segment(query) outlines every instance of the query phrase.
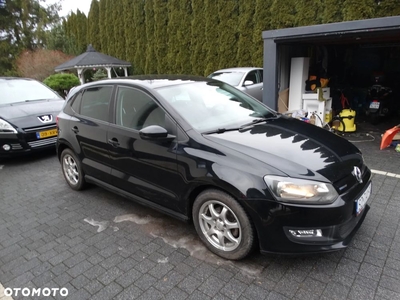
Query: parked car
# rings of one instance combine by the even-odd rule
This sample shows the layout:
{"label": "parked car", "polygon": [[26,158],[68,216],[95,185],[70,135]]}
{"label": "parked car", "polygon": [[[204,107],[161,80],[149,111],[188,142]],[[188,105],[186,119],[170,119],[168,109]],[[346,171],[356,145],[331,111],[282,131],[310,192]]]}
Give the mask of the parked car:
{"label": "parked car", "polygon": [[10,156],[23,154],[51,147],[55,148],[56,138],[57,140],[56,115],[60,112],[65,101],[55,92],[43,84],[35,80],[26,78],[20,78],[0,77],[0,156]]}
{"label": "parked car", "polygon": [[262,102],[263,86],[263,69],[254,67],[238,67],[234,68],[222,69],[212,73],[208,77],[223,81],[234,86],[239,89],[248,94],[252,96]]}
{"label": "parked car", "polygon": [[130,79],[116,79],[94,82],[77,87],[70,93],[65,106],[58,117],[58,134],[57,149],[63,174],[70,187],[75,190],[82,190],[87,183],[92,183],[185,221],[192,221],[200,238],[211,251],[224,258],[236,260],[245,257],[257,244],[262,252],[297,253],[311,253],[337,250],[346,247],[364,219],[369,208],[367,202],[371,192],[371,172],[365,164],[361,153],[353,144],[335,134],[293,118],[280,115],[253,98],[224,82],[208,78],[185,76],[144,76]]}

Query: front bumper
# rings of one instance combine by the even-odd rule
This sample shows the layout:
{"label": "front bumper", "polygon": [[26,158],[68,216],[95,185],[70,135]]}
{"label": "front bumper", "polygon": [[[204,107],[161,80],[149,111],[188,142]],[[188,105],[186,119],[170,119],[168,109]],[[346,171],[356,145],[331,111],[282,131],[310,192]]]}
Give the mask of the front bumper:
{"label": "front bumper", "polygon": [[[50,148],[55,148],[57,137],[51,137],[42,139],[38,139],[31,133],[27,134],[21,133],[16,134],[0,134],[0,157],[9,157],[23,155],[35,151],[39,151]],[[4,148],[11,148],[7,151],[3,148],[4,144],[9,146]]]}
{"label": "front bumper", "polygon": [[[365,184],[354,189],[348,193],[340,196],[335,202],[329,205],[317,206],[295,205],[280,203],[276,201],[260,200],[245,200],[244,204],[252,219],[257,231],[261,253],[300,254],[315,253],[335,251],[347,247],[351,240],[358,230],[363,222],[370,208],[367,204],[361,212],[357,216],[355,200],[360,198],[366,190],[370,183],[369,179]],[[266,212],[264,215],[260,212]]]}

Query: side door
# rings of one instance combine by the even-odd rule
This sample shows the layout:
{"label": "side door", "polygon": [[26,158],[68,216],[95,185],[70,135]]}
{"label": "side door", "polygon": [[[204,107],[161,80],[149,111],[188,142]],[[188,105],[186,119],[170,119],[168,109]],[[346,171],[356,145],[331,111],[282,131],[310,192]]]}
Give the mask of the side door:
{"label": "side door", "polygon": [[176,124],[152,96],[146,92],[137,88],[125,86],[118,86],[114,106],[114,122],[110,125],[107,138],[110,144],[109,150],[113,165],[112,171],[113,183],[116,187],[135,195],[170,209],[176,210],[178,206],[177,199],[177,183],[179,179],[177,171],[177,165],[175,149],[176,141],[165,141],[145,140],[140,137],[139,130],[151,125],[158,125],[168,130],[169,134],[174,134],[176,130]]}
{"label": "side door", "polygon": [[113,91],[113,85],[104,85],[100,86],[90,87],[78,93],[74,99],[71,107],[74,113],[69,123],[71,133],[74,137],[71,142],[73,148],[79,156],[82,162],[83,169],[86,175],[91,176],[99,180],[110,183],[111,177],[110,157],[108,151],[107,132],[111,113],[110,108],[111,99]]}
{"label": "side door", "polygon": [[[259,100],[263,100],[262,99],[263,81],[258,70],[253,70],[249,72],[248,72],[244,80],[244,91],[249,94],[255,98]],[[246,80],[247,81],[251,81],[254,83],[250,85],[245,85]]]}

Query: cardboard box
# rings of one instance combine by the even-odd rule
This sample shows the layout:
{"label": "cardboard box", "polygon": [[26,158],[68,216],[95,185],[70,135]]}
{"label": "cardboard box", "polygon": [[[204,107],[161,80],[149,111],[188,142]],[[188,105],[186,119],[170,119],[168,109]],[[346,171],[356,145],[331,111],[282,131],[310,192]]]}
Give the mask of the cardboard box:
{"label": "cardboard box", "polygon": [[289,93],[289,88],[288,88],[284,90],[283,89],[280,93],[279,91],[278,104],[278,111],[279,113],[283,113],[287,111],[288,111]]}

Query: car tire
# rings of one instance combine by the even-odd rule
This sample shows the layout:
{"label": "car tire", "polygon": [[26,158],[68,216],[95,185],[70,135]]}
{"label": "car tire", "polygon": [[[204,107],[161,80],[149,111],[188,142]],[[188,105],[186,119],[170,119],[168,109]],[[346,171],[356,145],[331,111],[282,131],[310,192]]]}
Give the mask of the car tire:
{"label": "car tire", "polygon": [[240,260],[247,256],[253,248],[254,242],[254,230],[247,214],[240,204],[231,196],[219,190],[206,190],[198,195],[193,205],[192,215],[195,228],[200,238],[209,250],[223,258],[231,260]]}
{"label": "car tire", "polygon": [[81,163],[73,151],[69,149],[62,150],[61,159],[62,171],[65,179],[70,187],[75,190],[81,190],[85,188],[86,184],[84,177],[84,173],[82,170]]}

